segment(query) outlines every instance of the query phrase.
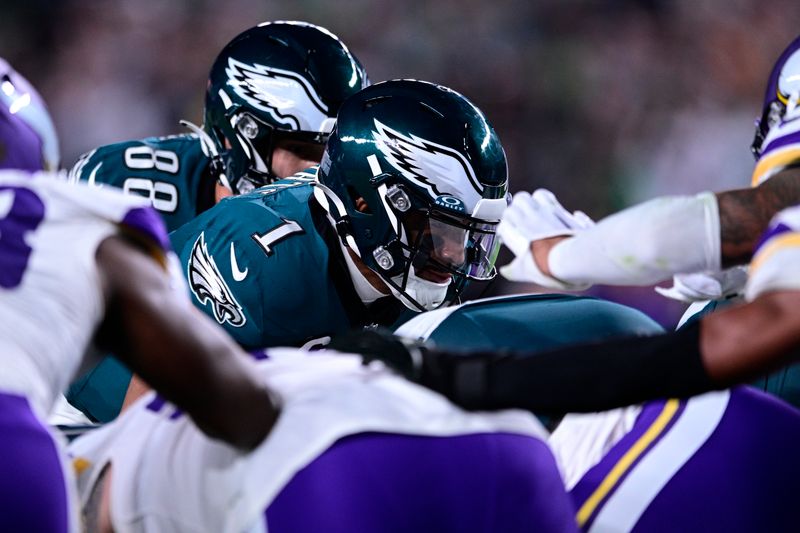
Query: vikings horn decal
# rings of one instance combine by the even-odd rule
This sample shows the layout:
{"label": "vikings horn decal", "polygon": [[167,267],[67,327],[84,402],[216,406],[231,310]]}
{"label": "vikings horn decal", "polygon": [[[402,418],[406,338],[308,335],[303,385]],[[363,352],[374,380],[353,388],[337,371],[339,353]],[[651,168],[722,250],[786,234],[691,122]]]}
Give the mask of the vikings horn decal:
{"label": "vikings horn decal", "polygon": [[209,255],[204,238],[204,233],[201,233],[193,246],[188,266],[190,288],[199,301],[204,305],[210,301],[215,319],[221,324],[227,322],[234,327],[242,327],[246,321],[241,307],[232,294],[219,271],[213,258]]}
{"label": "vikings horn decal", "polygon": [[[473,210],[478,201],[482,198],[483,188],[476,178],[473,168],[461,153],[451,148],[421,138],[414,135],[406,136],[374,119],[376,130],[372,132],[377,147],[389,163],[406,178],[429,191],[433,199],[443,195],[453,195],[463,200],[469,213]],[[467,182],[472,188],[466,187]]]}
{"label": "vikings horn decal", "polygon": [[229,85],[237,95],[254,107],[270,114],[279,124],[295,130],[317,131],[328,116],[328,106],[324,104],[317,93],[303,77],[293,72],[257,64],[249,65],[230,58],[226,70]]}

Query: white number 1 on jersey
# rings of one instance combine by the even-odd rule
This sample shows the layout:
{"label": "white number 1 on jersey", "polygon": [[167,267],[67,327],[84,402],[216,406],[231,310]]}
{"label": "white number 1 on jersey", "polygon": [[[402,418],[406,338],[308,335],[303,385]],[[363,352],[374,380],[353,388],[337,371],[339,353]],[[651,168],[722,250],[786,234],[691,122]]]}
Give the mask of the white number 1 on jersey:
{"label": "white number 1 on jersey", "polygon": [[261,234],[253,234],[252,238],[260,245],[267,255],[271,255],[273,251],[272,247],[277,243],[294,234],[300,234],[304,233],[303,228],[295,221],[283,219],[283,223],[268,232]]}

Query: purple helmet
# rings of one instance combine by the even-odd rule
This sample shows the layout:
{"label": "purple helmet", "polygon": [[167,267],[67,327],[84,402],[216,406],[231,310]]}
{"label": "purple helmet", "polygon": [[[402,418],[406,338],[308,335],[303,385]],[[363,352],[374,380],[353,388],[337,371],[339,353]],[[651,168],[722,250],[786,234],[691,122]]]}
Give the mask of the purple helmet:
{"label": "purple helmet", "polygon": [[[756,127],[755,138],[750,148],[757,160],[761,155],[764,147],[764,142],[771,128],[779,122],[786,112],[790,98],[795,99],[800,96],[800,36],[790,43],[780,56],[774,66],[769,78],[763,106],[761,118],[756,120]],[[800,103],[796,99],[795,104]]]}
{"label": "purple helmet", "polygon": [[57,136],[52,121],[42,98],[27,80],[17,72],[4,60],[0,57],[0,169],[21,169],[30,171],[45,170],[56,170],[59,164],[60,156]]}

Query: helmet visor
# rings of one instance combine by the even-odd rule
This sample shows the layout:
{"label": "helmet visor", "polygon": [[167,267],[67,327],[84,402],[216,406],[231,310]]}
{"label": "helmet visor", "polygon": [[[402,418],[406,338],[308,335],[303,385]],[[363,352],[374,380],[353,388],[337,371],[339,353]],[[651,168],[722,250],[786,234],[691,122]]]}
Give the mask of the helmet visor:
{"label": "helmet visor", "polygon": [[494,265],[499,249],[499,240],[496,235],[497,223],[445,212],[446,211],[434,208],[426,213],[418,212],[409,214],[407,225],[414,246],[412,264],[417,275],[431,281],[442,283],[448,280],[453,275],[474,280],[490,280],[497,274]]}

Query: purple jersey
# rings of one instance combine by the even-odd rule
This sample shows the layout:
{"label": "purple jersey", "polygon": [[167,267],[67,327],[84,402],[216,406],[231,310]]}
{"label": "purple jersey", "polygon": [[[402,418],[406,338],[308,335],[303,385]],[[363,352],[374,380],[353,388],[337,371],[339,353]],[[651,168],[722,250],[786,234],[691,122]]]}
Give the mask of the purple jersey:
{"label": "purple jersey", "polygon": [[748,387],[707,394],[687,400],[667,400],[644,404],[631,430],[612,447],[601,461],[589,470],[571,491],[579,524],[586,531],[795,531],[797,527],[794,507],[796,496],[800,491],[800,463],[796,451],[800,445],[800,412],[778,400]]}

